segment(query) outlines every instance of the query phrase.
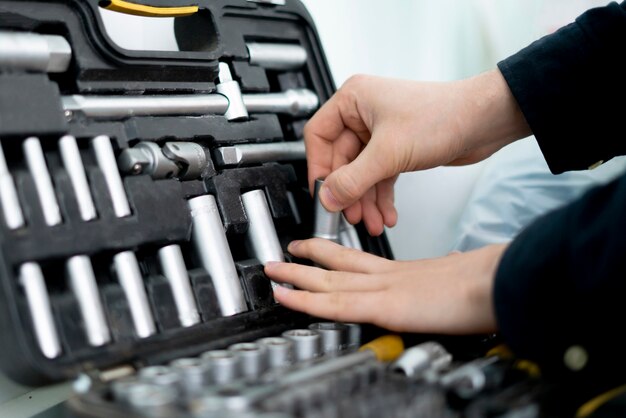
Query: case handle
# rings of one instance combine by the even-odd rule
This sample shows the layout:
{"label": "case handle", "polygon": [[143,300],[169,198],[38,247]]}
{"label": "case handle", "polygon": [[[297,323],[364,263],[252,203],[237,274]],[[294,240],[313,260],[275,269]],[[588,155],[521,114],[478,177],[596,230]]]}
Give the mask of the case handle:
{"label": "case handle", "polygon": [[108,0],[104,1],[100,1],[99,6],[105,9],[126,14],[147,17],[180,17],[189,16],[195,14],[199,9],[198,5],[174,7],[163,7],[151,6],[129,2],[124,0]]}

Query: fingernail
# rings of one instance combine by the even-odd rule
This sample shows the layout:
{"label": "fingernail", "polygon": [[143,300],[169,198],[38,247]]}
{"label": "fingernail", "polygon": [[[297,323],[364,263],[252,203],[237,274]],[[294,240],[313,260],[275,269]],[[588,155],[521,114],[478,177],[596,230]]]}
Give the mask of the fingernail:
{"label": "fingernail", "polygon": [[287,288],[283,286],[279,285],[280,286],[276,286],[273,290],[274,296],[281,296],[285,295],[290,292],[290,289]]}
{"label": "fingernail", "polygon": [[342,209],[340,204],[328,186],[323,185],[320,191],[322,197],[323,203],[325,203],[327,208],[336,211]]}
{"label": "fingernail", "polygon": [[265,264],[265,270],[268,271],[275,269],[280,263],[278,262],[270,261]]}
{"label": "fingernail", "polygon": [[288,245],[288,251],[292,252],[291,251],[296,249],[296,247],[302,242],[299,240],[293,240],[295,241],[291,241]]}

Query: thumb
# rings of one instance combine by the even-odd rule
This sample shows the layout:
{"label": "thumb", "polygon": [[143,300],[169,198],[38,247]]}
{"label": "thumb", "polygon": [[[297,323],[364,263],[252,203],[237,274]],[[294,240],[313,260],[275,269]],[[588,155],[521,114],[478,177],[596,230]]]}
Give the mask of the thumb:
{"label": "thumb", "polygon": [[335,212],[342,210],[360,199],[367,190],[382,180],[393,175],[391,160],[387,157],[387,153],[382,150],[375,142],[371,141],[367,145],[354,161],[337,169],[327,176],[320,190],[320,199],[323,205],[330,211]]}

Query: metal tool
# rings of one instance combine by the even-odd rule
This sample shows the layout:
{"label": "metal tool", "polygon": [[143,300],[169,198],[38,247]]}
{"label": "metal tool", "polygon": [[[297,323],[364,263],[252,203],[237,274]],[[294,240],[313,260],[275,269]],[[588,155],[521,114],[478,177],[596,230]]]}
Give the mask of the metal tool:
{"label": "metal tool", "polygon": [[[270,262],[285,262],[283,251],[274,225],[273,219],[265,194],[262,190],[252,190],[241,195],[241,198],[248,222],[248,228],[246,238],[248,244],[252,250],[254,257],[264,265]],[[272,289],[279,285],[271,281]]]}
{"label": "metal tool", "polygon": [[350,224],[342,214],[339,227],[339,243],[343,246],[361,251],[363,250],[357,231],[354,225]]}
{"label": "metal tool", "polygon": [[203,400],[213,402],[216,408],[220,406],[229,409],[245,409],[263,400],[270,396],[290,388],[300,386],[307,382],[314,382],[330,375],[335,375],[344,371],[370,363],[394,361],[402,352],[403,348],[402,340],[396,336],[384,336],[362,347],[362,351],[332,358],[298,368],[282,375],[280,379],[276,379],[261,385],[257,385],[253,387],[226,387],[222,390],[218,389],[213,396],[208,396]]}
{"label": "metal tool", "polygon": [[341,212],[329,212],[322,204],[319,197],[319,193],[320,189],[323,184],[323,180],[317,179],[315,180],[314,197],[314,228],[313,237],[322,238],[337,242],[339,238],[339,227],[342,215]]}
{"label": "metal tool", "polygon": [[183,385],[182,382],[183,380],[180,372],[171,367],[167,366],[158,365],[156,366],[149,366],[140,369],[138,373],[139,379],[144,382],[151,383],[168,388],[168,390],[180,393]]}
{"label": "metal tool", "polygon": [[185,264],[182,252],[179,245],[170,245],[160,249],[158,252],[159,261],[164,275],[168,281],[173,294],[180,322],[185,327],[191,326],[200,323],[200,316],[191,286],[189,276]]}
{"label": "metal tool", "polygon": [[[225,115],[229,107],[229,99],[220,94],[194,94],[190,95],[168,95],[120,96],[96,96],[74,95],[62,97],[62,106],[65,111],[80,112],[88,117],[99,119],[123,119],[136,116],[197,116],[213,114],[218,115]],[[248,113],[273,113],[286,114],[295,117],[307,116],[313,113],[319,105],[319,99],[313,92],[307,89],[294,89],[279,93],[243,94],[243,102]]]}
{"label": "metal tool", "polygon": [[234,352],[226,350],[214,350],[205,352],[201,356],[201,358],[208,366],[210,376],[210,380],[213,384],[222,385],[233,382],[241,376],[241,370],[240,357]]}
{"label": "metal tool", "polygon": [[85,326],[88,341],[91,346],[100,346],[110,342],[111,338],[104,311],[98,290],[96,280],[91,262],[88,256],[83,255],[79,255],[69,258],[66,264],[66,268],[69,280],[69,286],[77,301]]}
{"label": "metal tool", "polygon": [[271,70],[279,70],[283,71],[300,69],[306,62],[308,57],[306,51],[302,46],[294,44],[264,43],[259,43],[253,42],[245,44],[248,50],[250,64],[259,66]]}
{"label": "metal tool", "polygon": [[25,224],[24,216],[20,204],[13,178],[9,171],[2,146],[0,144],[0,201],[5,222],[9,229],[17,229],[23,227]]}
{"label": "metal tool", "polygon": [[414,380],[424,378],[431,381],[432,376],[451,364],[452,357],[443,346],[435,342],[425,342],[409,349],[405,351],[401,357],[389,366],[391,371],[402,374]]}
{"label": "metal tool", "polygon": [[81,217],[85,221],[94,220],[97,216],[97,211],[90,190],[81,156],[75,137],[67,135],[59,139],[59,148],[62,160],[71,182],[78,205]]}
{"label": "metal tool", "polygon": [[248,112],[244,104],[241,90],[238,82],[234,81],[228,64],[223,62],[219,62],[219,80],[220,82],[216,87],[217,92],[227,98],[229,102],[228,108],[224,115],[230,121],[240,120],[248,118]]}
{"label": "metal tool", "polygon": [[218,298],[222,315],[228,316],[247,311],[247,307],[240,281],[237,273],[214,196],[204,195],[189,200],[188,202],[193,220],[192,237],[193,242],[203,268],[209,273],[213,282]]}
{"label": "metal tool", "polygon": [[54,358],[60,356],[62,349],[54,320],[51,305],[44,278],[40,266],[36,263],[32,262],[28,262],[21,265],[19,269],[19,281],[24,291],[32,321],[36,339],[41,350],[44,356],[48,358]]}
{"label": "metal tool", "polygon": [[128,376],[116,379],[111,383],[111,389],[113,396],[114,400],[119,403],[127,403],[128,399],[128,395],[129,389],[139,383],[139,379],[135,376]]}
{"label": "metal tool", "polygon": [[182,385],[185,395],[188,397],[198,394],[210,383],[209,365],[199,358],[179,358],[170,363],[171,368],[179,372],[182,377]]}
{"label": "metal tool", "polygon": [[114,268],[125,295],[128,302],[136,333],[141,338],[147,337],[155,333],[156,329],[153,317],[144,285],[142,275],[135,254],[131,251],[125,251],[114,255],[113,260]]}
{"label": "metal tool", "polygon": [[330,354],[345,350],[348,344],[348,336],[349,328],[345,325],[341,323],[327,322],[316,323],[310,324],[308,328],[316,332],[320,335],[323,354]]}
{"label": "metal tool", "polygon": [[477,396],[484,391],[500,387],[505,377],[506,370],[510,363],[496,356],[492,356],[484,358],[480,358],[464,364],[442,376],[439,383],[444,387],[450,390],[457,396],[462,399],[471,399]]}
{"label": "metal tool", "polygon": [[126,399],[129,405],[139,414],[153,418],[169,418],[181,415],[182,411],[178,410],[177,405],[178,396],[176,392],[172,391],[165,387],[159,385],[139,382],[129,387]]}
{"label": "metal tool", "polygon": [[354,323],[344,323],[348,328],[348,345],[347,349],[354,349],[358,348],[361,344],[361,325]]}
{"label": "metal tool", "polygon": [[266,347],[268,355],[268,364],[270,369],[275,369],[290,366],[293,362],[293,342],[288,339],[280,337],[268,337],[257,340],[256,343]]}
{"label": "metal tool", "polygon": [[189,180],[199,178],[210,163],[208,155],[204,147],[199,144],[191,142],[169,142],[164,144],[163,148],[153,142],[144,141],[122,151],[118,159],[118,167],[123,173],[135,175],[142,174],[148,174],[154,179],[176,178],[180,180]]}
{"label": "metal tool", "polygon": [[318,332],[307,329],[296,329],[292,330],[289,330],[282,333],[282,337],[286,338],[294,343],[294,356],[296,361],[299,362],[313,359],[320,356],[322,352],[321,345],[321,338]]}
{"label": "metal tool", "polygon": [[253,379],[257,378],[269,368],[267,348],[263,345],[255,343],[239,343],[230,346],[228,349],[236,353],[240,359],[241,369],[243,376],[249,379]]}
{"label": "metal tool", "polygon": [[276,161],[306,160],[306,154],[304,140],[297,141],[290,141],[259,144],[246,144],[223,147],[215,149],[214,154],[218,166],[245,165]]}
{"label": "metal tool", "polygon": [[45,35],[33,33],[25,33],[4,31],[0,31],[0,68],[7,68],[15,70],[20,70],[55,73],[64,72],[68,69],[71,61],[72,53],[70,45],[63,37],[55,35]]}
{"label": "metal tool", "polygon": [[112,200],[113,207],[115,214],[118,218],[129,216],[131,212],[129,203],[117,165],[112,145],[109,137],[104,135],[100,135],[91,140],[91,145],[98,165],[104,176],[107,187]]}
{"label": "metal tool", "polygon": [[62,218],[60,208],[56,197],[54,188],[39,139],[34,137],[30,137],[23,142],[23,150],[26,160],[27,165],[33,179],[43,213],[45,221],[48,226],[54,226],[62,223]]}

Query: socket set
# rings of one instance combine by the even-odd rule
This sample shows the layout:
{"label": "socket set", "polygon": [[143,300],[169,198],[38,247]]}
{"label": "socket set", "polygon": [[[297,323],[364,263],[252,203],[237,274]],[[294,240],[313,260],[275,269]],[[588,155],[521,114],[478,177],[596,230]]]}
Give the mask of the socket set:
{"label": "socket set", "polygon": [[[306,121],[335,90],[312,20],[299,1],[201,0],[189,4],[179,0],[38,0],[0,2],[0,368],[17,382],[35,386],[72,379],[77,393],[67,404],[67,415],[78,418],[141,417],[281,417],[458,416],[472,404],[477,416],[494,416],[495,406],[481,404],[484,386],[493,394],[520,381],[535,388],[525,377],[504,385],[501,370],[510,370],[509,363],[488,359],[453,361],[444,347],[433,341],[402,352],[396,337],[382,337],[358,351],[360,345],[384,333],[379,328],[326,322],[282,308],[272,297],[275,286],[264,274],[263,265],[274,260],[310,264],[285,252],[291,240],[318,237],[392,259],[386,236],[370,237],[361,225],[351,226],[342,215],[327,212],[317,198],[318,180],[312,197],[308,185],[303,131]],[[130,14],[171,17],[179,51],[128,51],[114,44],[107,35],[100,13],[103,8]],[[519,408],[532,404],[532,397]]]}

